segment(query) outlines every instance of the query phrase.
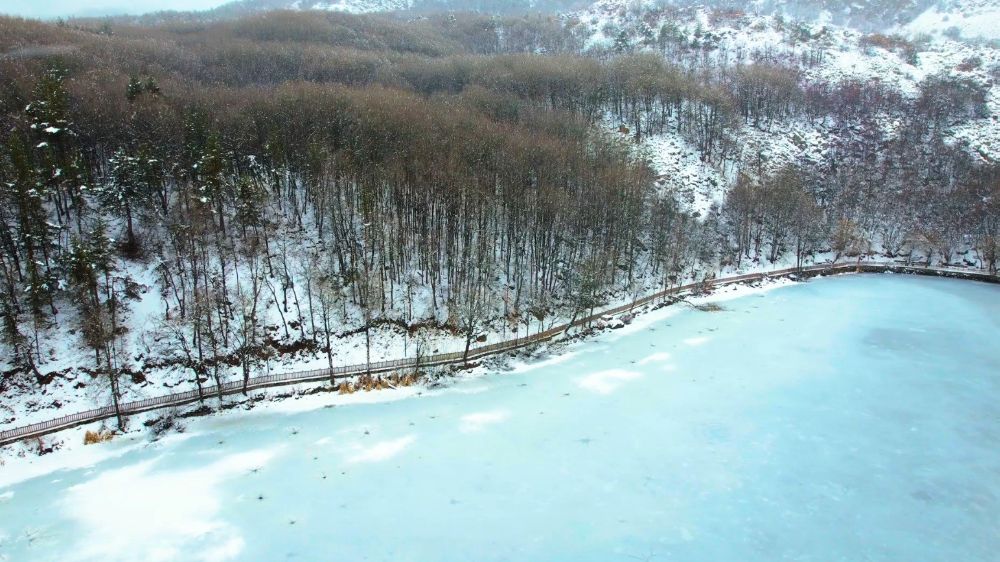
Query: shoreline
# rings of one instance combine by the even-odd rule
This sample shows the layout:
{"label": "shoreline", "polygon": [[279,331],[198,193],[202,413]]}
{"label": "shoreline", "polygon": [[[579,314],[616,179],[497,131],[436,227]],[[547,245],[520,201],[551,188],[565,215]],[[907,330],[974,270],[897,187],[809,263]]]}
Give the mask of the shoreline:
{"label": "shoreline", "polygon": [[[623,536],[633,532],[636,512],[650,523],[643,536],[659,537],[659,528],[680,516],[687,522],[711,522],[712,528],[743,528],[746,510],[731,515],[725,506],[747,501],[766,511],[775,497],[787,499],[774,513],[803,508],[802,497],[817,498],[848,514],[884,504],[843,490],[879,489],[887,480],[898,484],[884,498],[905,507],[924,504],[910,492],[927,487],[921,471],[896,478],[901,468],[946,462],[956,443],[982,464],[997,456],[974,437],[990,429],[991,354],[978,355],[995,338],[985,311],[993,311],[998,291],[991,286],[895,275],[843,275],[801,283],[778,281],[726,287],[711,295],[648,312],[630,326],[539,349],[540,361],[523,353],[508,360],[514,372],[460,372],[460,378],[418,400],[390,401],[397,393],[371,393],[358,398],[380,402],[359,407],[316,408],[336,396],[304,396],[256,408],[191,420],[185,431],[148,444],[139,436],[93,447],[87,467],[55,471],[0,490],[0,509],[12,513],[8,549],[12,560],[75,546],[65,544],[27,545],[35,530],[57,537],[82,525],[90,538],[119,512],[155,528],[106,554],[136,552],[132,545],[169,541],[189,557],[220,541],[197,526],[188,535],[157,532],[166,505],[172,521],[188,521],[191,513],[247,539],[247,553],[266,548],[252,540],[263,529],[289,536],[323,536],[332,547],[389,558],[406,547],[414,530],[387,531],[375,547],[351,542],[387,512],[415,522],[421,536],[438,536],[447,550],[450,537],[438,531],[467,523],[472,535],[525,504],[537,507],[533,520],[511,532],[513,541],[573,512],[572,529],[593,520]],[[661,511],[673,490],[689,491],[682,511]],[[69,455],[50,455],[40,473],[77,460]],[[947,481],[959,488],[976,478],[970,467]],[[589,512],[579,512],[579,490],[594,490]],[[34,508],[41,504],[59,507],[51,518]],[[262,558],[278,558],[290,551],[283,544]],[[709,495],[721,509],[700,510]],[[196,511],[208,497],[218,509]],[[84,517],[76,505],[97,506]],[[567,552],[553,546],[540,557]],[[699,533],[710,547],[715,533]],[[968,364],[953,357],[974,353]],[[828,522],[825,516],[815,520],[820,530]],[[748,477],[767,486],[746,486]]]}
{"label": "shoreline", "polygon": [[[37,437],[31,436],[0,446],[0,464],[6,477],[17,464],[26,469],[36,464],[50,467],[37,475],[67,467],[53,461],[78,452],[81,447],[93,450],[121,449],[119,454],[138,446],[148,446],[182,437],[186,420],[227,420],[253,412],[260,414],[289,414],[322,408],[388,402],[448,391],[454,384],[437,385],[426,380],[412,386],[339,394],[326,379],[319,381],[302,381],[284,385],[256,388],[254,393],[212,406],[187,404],[139,412],[130,416],[132,429],[117,435],[107,443],[83,445],[84,432],[98,429],[107,419],[87,421]],[[987,274],[884,264],[861,264],[854,270],[856,264],[839,264],[835,267],[779,274],[765,273],[717,279],[707,294],[693,294],[690,289],[643,297],[641,304],[629,305],[631,321],[618,328],[574,326],[580,331],[567,335],[566,331],[547,339],[485,355],[470,360],[471,366],[453,370],[442,378],[452,383],[480,378],[493,373],[524,372],[565,361],[575,354],[573,347],[584,345],[597,336],[618,338],[644,329],[650,325],[687,310],[673,305],[684,303],[695,305],[719,302],[765,292],[813,278],[855,273],[899,273],[1000,283],[1000,279]],[[181,432],[168,426],[160,436],[151,436],[152,426],[167,417],[182,423]],[[43,454],[31,450],[30,439],[53,439],[52,450]],[[96,454],[96,460],[85,462],[84,467],[107,457]],[[593,315],[598,317],[615,314],[600,312]],[[174,415],[156,414],[164,409]],[[202,408],[209,408],[202,413],[194,413]],[[655,302],[661,296],[667,301]],[[78,464],[72,460],[67,466]],[[524,349],[530,350],[525,358]],[[16,482],[25,477],[15,477]]]}
{"label": "shoreline", "polygon": [[540,342],[527,354],[521,348],[488,357],[471,368],[453,371],[442,377],[444,384],[423,381],[413,386],[340,394],[335,391],[323,391],[330,383],[307,382],[263,389],[244,398],[225,403],[228,407],[223,409],[214,404],[211,411],[200,415],[189,415],[198,405],[177,408],[174,418],[180,425],[180,432],[175,426],[156,437],[145,423],[164,417],[157,410],[133,415],[131,429],[106,442],[84,445],[84,436],[87,431],[97,431],[103,419],[61,430],[46,437],[60,440],[57,449],[42,455],[28,451],[28,442],[24,440],[0,446],[0,489],[60,470],[82,468],[123,455],[140,448],[165,446],[211,430],[214,424],[228,424],[250,416],[289,415],[321,409],[385,403],[450,393],[465,394],[478,390],[460,385],[494,375],[529,372],[568,360],[577,353],[574,349],[589,345],[599,338],[617,339],[642,330],[653,324],[694,309],[675,305],[716,303],[768,292],[798,283],[784,276],[724,285],[715,288],[708,294],[693,296],[662,304],[636,306],[634,321],[620,328],[593,328],[574,333],[566,338]]}

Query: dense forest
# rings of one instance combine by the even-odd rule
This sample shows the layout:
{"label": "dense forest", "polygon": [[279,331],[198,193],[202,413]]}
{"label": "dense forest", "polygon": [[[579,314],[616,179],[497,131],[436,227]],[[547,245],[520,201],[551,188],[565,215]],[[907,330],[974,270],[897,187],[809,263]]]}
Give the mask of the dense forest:
{"label": "dense forest", "polygon": [[[935,76],[923,81],[917,96],[905,96],[883,82],[804,82],[801,69],[822,59],[787,61],[764,53],[722,62],[666,25],[651,31],[646,43],[585,50],[586,39],[558,18],[448,14],[413,19],[306,12],[272,12],[235,20],[147,25],[74,21],[51,24],[0,17],[0,312],[6,388],[38,384],[49,358],[43,343],[55,334],[73,334],[69,344],[87,348],[93,372],[106,375],[117,401],[120,372],[161,363],[183,364],[198,385],[227,376],[227,364],[249,378],[262,355],[294,344],[315,349],[334,364],[330,341],[341,333],[389,323],[443,327],[470,341],[487,326],[534,332],[553,316],[571,317],[603,304],[612,294],[638,294],[733,267],[800,262],[820,252],[838,257],[877,253],[945,263],[967,258],[995,273],[1000,233],[1000,176],[997,165],[943,139],[941,131],[956,121],[983,116],[987,91],[978,83]],[[689,140],[703,162],[726,164],[739,147],[732,132],[743,125],[765,130],[787,120],[824,121],[844,132],[840,145],[822,161],[772,167],[736,163],[726,201],[703,214],[689,212],[656,184],[656,175],[634,143],[669,130]],[[155,334],[166,350],[159,357],[135,357],[128,325],[140,292],[138,271],[151,271],[159,306]],[[899,132],[887,142],[872,123],[889,119]],[[903,40],[872,35],[872,43],[905,51]]]}

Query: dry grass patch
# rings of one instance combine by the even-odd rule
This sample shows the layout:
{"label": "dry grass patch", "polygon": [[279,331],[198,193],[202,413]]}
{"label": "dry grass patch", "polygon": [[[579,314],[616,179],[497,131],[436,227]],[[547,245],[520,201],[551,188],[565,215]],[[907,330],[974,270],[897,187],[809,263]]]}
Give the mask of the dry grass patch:
{"label": "dry grass patch", "polygon": [[361,391],[370,391],[390,389],[409,386],[419,383],[422,375],[415,373],[397,374],[383,376],[362,375],[355,380],[357,381],[345,381],[340,383],[336,388],[339,394],[351,394]]}
{"label": "dry grass patch", "polygon": [[104,431],[104,430],[96,432],[88,430],[85,434],[84,439],[84,444],[87,445],[95,444],[109,441],[113,439],[114,435],[111,431]]}

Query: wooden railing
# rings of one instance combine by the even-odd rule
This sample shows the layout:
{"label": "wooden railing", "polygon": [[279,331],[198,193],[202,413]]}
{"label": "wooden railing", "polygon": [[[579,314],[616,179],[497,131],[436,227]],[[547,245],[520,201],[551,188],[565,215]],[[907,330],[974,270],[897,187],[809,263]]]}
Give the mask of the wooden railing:
{"label": "wooden railing", "polygon": [[[843,263],[839,264],[824,264],[718,278],[669,288],[620,306],[614,307],[535,334],[469,349],[467,360],[473,360],[549,340],[575,326],[585,325],[604,316],[620,314],[655,300],[708,285],[714,287],[754,280],[798,274],[806,276],[828,273],[861,272],[895,272],[958,277],[998,282],[997,276],[969,270],[912,266],[884,263]],[[266,387],[314,381],[343,379],[367,373],[384,373],[403,369],[460,363],[465,360],[463,352],[452,352],[417,358],[407,358],[354,365],[251,377],[245,388],[242,379],[204,387],[201,392],[194,390],[169,394],[121,404],[119,409],[124,416],[162,408],[179,406],[218,396],[223,396]],[[0,432],[0,445],[40,436],[72,427],[116,417],[114,406],[106,406]]]}

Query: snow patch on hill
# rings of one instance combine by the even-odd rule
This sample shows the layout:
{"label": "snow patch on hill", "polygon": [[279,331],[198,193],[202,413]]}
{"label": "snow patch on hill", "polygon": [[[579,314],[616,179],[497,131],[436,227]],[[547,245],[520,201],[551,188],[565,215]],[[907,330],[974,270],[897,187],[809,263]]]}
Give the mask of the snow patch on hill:
{"label": "snow patch on hill", "polygon": [[290,9],[301,10],[319,10],[334,11],[358,14],[365,13],[383,12],[409,9],[413,4],[413,0],[338,0],[330,2],[323,1],[297,0],[290,5]]}
{"label": "snow patch on hill", "polygon": [[962,0],[958,2],[944,2],[930,8],[902,27],[901,31],[912,34],[923,33],[933,35],[944,35],[955,37],[1000,40],[1000,0]]}
{"label": "snow patch on hill", "polygon": [[963,143],[972,151],[980,157],[983,162],[997,162],[997,156],[1000,152],[1000,110],[1000,84],[994,84],[990,90],[987,105],[989,115],[983,118],[970,121],[952,128],[952,136],[955,141]]}
{"label": "snow patch on hill", "polygon": [[656,186],[673,195],[686,211],[702,216],[706,215],[713,204],[721,205],[725,187],[729,182],[718,170],[700,160],[696,149],[679,135],[672,133],[649,136],[642,144],[657,175]]}

